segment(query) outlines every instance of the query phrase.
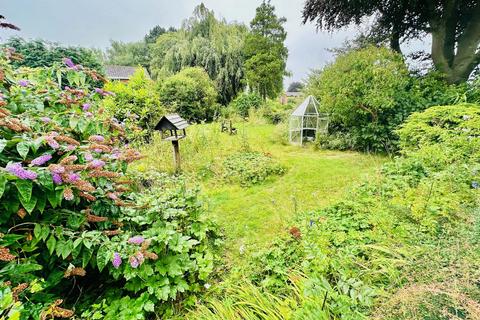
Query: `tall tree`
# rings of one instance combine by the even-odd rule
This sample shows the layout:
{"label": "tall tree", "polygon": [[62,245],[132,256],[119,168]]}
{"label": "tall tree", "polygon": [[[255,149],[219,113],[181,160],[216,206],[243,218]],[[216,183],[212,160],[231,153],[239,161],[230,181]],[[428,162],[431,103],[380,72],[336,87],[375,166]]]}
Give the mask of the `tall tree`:
{"label": "tall tree", "polygon": [[110,48],[107,49],[107,63],[117,65],[138,66],[149,67],[150,56],[149,49],[147,43],[143,41],[124,43],[120,41],[116,41],[112,40]]}
{"label": "tall tree", "polygon": [[370,29],[370,34],[380,40],[388,40],[394,50],[400,51],[400,45],[403,41],[423,37],[427,34],[431,34],[432,38],[431,57],[436,68],[446,75],[447,82],[458,83],[466,81],[472,72],[480,64],[480,1],[476,0],[382,0],[362,1],[340,0],[307,0],[303,10],[304,24],[308,21],[314,21],[320,29],[333,30],[353,24],[360,25],[368,17],[374,17],[374,22]]}
{"label": "tall tree", "polygon": [[289,92],[299,92],[304,88],[304,84],[300,82],[296,81],[290,84],[287,90]]}
{"label": "tall tree", "polygon": [[279,18],[275,13],[275,7],[268,1],[263,1],[261,5],[256,9],[256,17],[250,22],[251,32],[246,38],[245,47],[246,62],[245,64],[247,81],[252,90],[259,93],[263,99],[277,97],[283,89],[283,76],[287,74],[286,69],[286,63],[288,56],[288,51],[284,44],[287,34],[283,26],[286,21],[283,17]]}
{"label": "tall tree", "polygon": [[243,50],[247,29],[245,25],[234,23],[228,23],[224,20],[216,19],[214,13],[202,4],[195,9],[192,17],[184,22],[181,29],[176,32],[161,35],[153,46],[151,66],[153,76],[158,79],[165,78],[188,67],[202,67],[215,82],[219,92],[218,99],[220,103],[226,105],[232,100],[245,88],[244,77],[245,77],[244,64],[245,60]]}
{"label": "tall tree", "polygon": [[158,25],[157,25],[149,31],[145,36],[144,39],[147,44],[154,44],[158,38],[160,36],[168,32],[173,32],[178,31],[173,27],[171,27],[167,29]]}

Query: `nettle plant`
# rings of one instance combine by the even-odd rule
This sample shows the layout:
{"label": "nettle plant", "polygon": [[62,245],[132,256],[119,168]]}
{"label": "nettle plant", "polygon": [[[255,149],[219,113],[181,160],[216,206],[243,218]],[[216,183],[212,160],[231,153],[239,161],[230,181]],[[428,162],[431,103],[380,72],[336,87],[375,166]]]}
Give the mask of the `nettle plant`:
{"label": "nettle plant", "polygon": [[[134,193],[135,184],[126,174],[128,163],[140,158],[140,154],[124,143],[125,126],[114,119],[107,118],[99,107],[103,98],[111,93],[88,85],[90,77],[96,80],[100,78],[95,72],[64,59],[64,66],[39,69],[11,69],[10,60],[16,58],[10,51],[0,57],[0,286],[1,318],[20,312],[22,319],[47,319],[57,317],[68,318],[87,310],[100,295],[105,297],[103,311],[108,312],[109,306],[124,298],[138,302],[135,318],[143,318],[146,313],[155,311],[155,306],[163,306],[160,312],[167,310],[163,302],[176,301],[192,292],[200,292],[213,267],[213,255],[209,241],[215,237],[214,227],[201,217],[201,206],[194,202],[195,194],[186,195],[186,190],[173,190],[176,201],[159,202],[154,189],[145,194]],[[99,312],[92,312],[91,317],[98,318]]]}

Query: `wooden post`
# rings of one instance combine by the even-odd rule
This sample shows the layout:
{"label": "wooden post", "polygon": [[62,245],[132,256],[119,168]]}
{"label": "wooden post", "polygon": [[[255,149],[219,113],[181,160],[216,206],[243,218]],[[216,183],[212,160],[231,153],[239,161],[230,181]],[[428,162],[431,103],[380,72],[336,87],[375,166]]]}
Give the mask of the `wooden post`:
{"label": "wooden post", "polygon": [[179,147],[179,142],[178,140],[174,140],[172,141],[173,149],[173,155],[175,170],[176,173],[180,172],[181,168],[181,163]]}

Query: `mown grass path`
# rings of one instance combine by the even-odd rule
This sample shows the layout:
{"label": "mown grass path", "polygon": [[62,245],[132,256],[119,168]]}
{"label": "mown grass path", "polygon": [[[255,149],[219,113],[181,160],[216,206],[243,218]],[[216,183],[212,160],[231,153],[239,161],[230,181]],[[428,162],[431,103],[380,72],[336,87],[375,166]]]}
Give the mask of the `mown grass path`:
{"label": "mown grass path", "polygon": [[[318,209],[339,199],[341,195],[363,179],[374,178],[378,169],[388,158],[354,152],[318,151],[311,146],[305,147],[282,145],[274,140],[276,126],[244,123],[238,124],[239,134],[232,136],[220,132],[218,124],[200,125],[193,126],[188,129],[187,138],[180,143],[184,172],[200,183],[209,215],[223,228],[226,239],[228,260],[237,262],[242,250],[246,254],[257,250],[288,231],[296,212],[301,212]],[[225,157],[244,148],[267,153],[288,169],[283,176],[270,178],[261,184],[246,188],[226,183],[216,177],[222,162]],[[166,171],[171,170],[171,144],[157,140],[143,151],[148,157],[140,164],[146,168]]]}
{"label": "mown grass path", "polygon": [[274,177],[259,185],[247,188],[243,188],[237,185],[217,185],[210,183],[204,184],[203,188],[208,206],[209,212],[224,230],[230,257],[235,258],[243,251],[247,254],[267,244],[276,237],[288,231],[296,212],[302,212],[320,208],[335,201],[352,186],[368,175],[374,175],[384,158],[347,152],[328,152],[316,151],[311,148],[297,148],[283,146],[270,149],[270,153],[283,164],[287,167],[287,171],[282,177]]}

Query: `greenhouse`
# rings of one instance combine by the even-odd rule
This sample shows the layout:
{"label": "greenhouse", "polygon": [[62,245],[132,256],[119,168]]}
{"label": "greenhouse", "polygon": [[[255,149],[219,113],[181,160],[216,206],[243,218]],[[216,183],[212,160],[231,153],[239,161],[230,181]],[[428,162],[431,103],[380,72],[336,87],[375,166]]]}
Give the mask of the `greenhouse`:
{"label": "greenhouse", "polygon": [[298,106],[290,116],[289,133],[289,140],[291,144],[303,145],[303,143],[313,141],[316,139],[317,133],[327,133],[329,121],[328,115],[319,112],[319,103],[313,96],[309,96],[303,103]]}

